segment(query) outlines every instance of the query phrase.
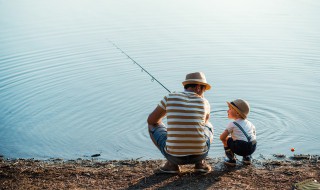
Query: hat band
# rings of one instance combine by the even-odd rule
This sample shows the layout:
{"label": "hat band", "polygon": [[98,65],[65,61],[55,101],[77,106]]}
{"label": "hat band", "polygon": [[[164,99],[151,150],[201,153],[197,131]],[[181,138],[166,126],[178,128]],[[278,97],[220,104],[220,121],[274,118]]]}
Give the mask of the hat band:
{"label": "hat band", "polygon": [[240,110],[235,104],[234,102],[231,102],[232,105],[236,107],[236,108]]}
{"label": "hat band", "polygon": [[207,83],[207,81],[200,79],[188,79],[183,82],[196,82]]}

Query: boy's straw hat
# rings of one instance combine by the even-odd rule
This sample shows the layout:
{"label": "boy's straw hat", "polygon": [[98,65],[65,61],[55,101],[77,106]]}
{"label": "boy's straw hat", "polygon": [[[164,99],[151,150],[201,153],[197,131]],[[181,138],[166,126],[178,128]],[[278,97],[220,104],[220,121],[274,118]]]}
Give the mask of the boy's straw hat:
{"label": "boy's straw hat", "polygon": [[183,86],[185,86],[187,84],[197,84],[204,85],[206,86],[206,90],[210,90],[211,88],[211,86],[207,83],[206,78],[203,72],[196,72],[194,73],[190,73],[186,75],[186,77],[185,81],[182,82]]}
{"label": "boy's straw hat", "polygon": [[250,108],[250,106],[248,102],[242,99],[237,99],[231,102],[227,102],[227,104],[237,111],[241,116],[244,119],[246,119],[248,114],[249,114]]}

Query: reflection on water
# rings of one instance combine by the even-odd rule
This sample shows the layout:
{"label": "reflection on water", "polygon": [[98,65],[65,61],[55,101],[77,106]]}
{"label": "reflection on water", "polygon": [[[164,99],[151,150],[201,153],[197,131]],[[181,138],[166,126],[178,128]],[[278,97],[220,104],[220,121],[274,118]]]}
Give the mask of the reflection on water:
{"label": "reflection on water", "polygon": [[101,153],[101,158],[107,159],[154,158],[163,158],[147,135],[146,117],[168,91],[155,82],[151,82],[151,78],[109,42],[110,39],[172,91],[182,90],[182,82],[187,72],[204,71],[214,90],[206,92],[206,98],[210,101],[212,109],[211,121],[215,127],[215,141],[211,148],[210,157],[223,157],[223,149],[218,137],[228,122],[226,101],[238,98],[244,98],[250,102],[252,109],[249,118],[257,128],[259,146],[255,154],[270,155],[274,153],[292,154],[289,148],[296,147],[296,153],[319,154],[319,128],[316,121],[320,106],[319,95],[320,27],[318,21],[320,3],[315,0],[306,2],[285,0],[259,1],[248,0],[212,1],[207,0],[195,1],[148,1],[144,0],[132,1],[44,1],[34,0],[30,1],[0,1],[0,115],[0,154],[10,157],[39,158],[62,157],[68,159],[89,156],[95,153]]}

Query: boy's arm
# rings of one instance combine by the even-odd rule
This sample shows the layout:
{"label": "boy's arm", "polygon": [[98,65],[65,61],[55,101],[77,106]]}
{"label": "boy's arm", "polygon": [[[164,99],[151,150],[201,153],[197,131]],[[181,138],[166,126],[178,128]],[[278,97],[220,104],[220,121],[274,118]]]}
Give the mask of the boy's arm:
{"label": "boy's arm", "polygon": [[226,141],[227,136],[228,138],[229,132],[227,129],[220,135],[220,140],[224,141],[225,139]]}

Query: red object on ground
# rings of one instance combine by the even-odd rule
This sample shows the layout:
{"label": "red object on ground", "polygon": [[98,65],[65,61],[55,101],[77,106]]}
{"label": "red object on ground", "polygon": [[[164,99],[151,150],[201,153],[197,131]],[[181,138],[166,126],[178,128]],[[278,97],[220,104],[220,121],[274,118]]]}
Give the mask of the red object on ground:
{"label": "red object on ground", "polygon": [[294,152],[295,150],[295,148],[291,148],[291,151]]}

